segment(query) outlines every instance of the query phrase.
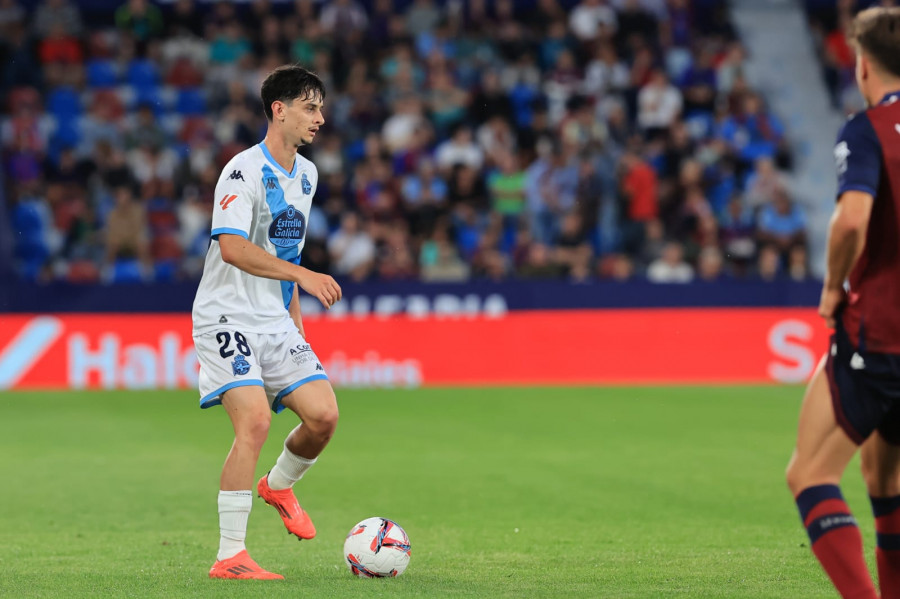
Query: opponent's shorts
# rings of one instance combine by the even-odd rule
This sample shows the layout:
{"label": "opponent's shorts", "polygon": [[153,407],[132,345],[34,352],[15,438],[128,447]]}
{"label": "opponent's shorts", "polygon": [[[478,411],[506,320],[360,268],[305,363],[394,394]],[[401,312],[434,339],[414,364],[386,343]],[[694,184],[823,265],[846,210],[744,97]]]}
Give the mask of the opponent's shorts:
{"label": "opponent's shorts", "polygon": [[214,330],[195,335],[194,342],[200,367],[199,378],[200,408],[206,408],[221,404],[222,396],[225,391],[239,386],[262,386],[265,390],[272,410],[277,413],[284,409],[280,399],[305,383],[317,380],[327,380],[327,374],[310,346],[295,328],[281,332],[261,334],[228,329]]}
{"label": "opponent's shorts", "polygon": [[861,444],[876,430],[891,444],[900,445],[900,355],[873,353],[861,350],[853,345],[838,316],[836,329],[831,338],[826,364],[826,373],[829,384],[835,416],[839,425],[855,443]]}

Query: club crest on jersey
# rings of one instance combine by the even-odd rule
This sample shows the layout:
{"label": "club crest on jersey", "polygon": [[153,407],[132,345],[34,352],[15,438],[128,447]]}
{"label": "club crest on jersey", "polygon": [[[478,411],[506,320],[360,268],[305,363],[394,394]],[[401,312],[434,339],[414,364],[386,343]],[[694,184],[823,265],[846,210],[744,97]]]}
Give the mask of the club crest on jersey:
{"label": "club crest on jersey", "polygon": [[236,376],[245,375],[249,372],[251,367],[249,363],[243,355],[238,354],[232,363],[233,374]]}
{"label": "club crest on jersey", "polygon": [[269,228],[268,235],[270,240],[275,246],[284,248],[298,245],[303,239],[305,235],[306,225],[306,219],[302,212],[289,205],[286,209],[273,216],[273,220]]}
{"label": "club crest on jersey", "polygon": [[310,195],[312,190],[312,186],[308,178],[306,173],[302,173],[301,178],[302,193],[305,195]]}

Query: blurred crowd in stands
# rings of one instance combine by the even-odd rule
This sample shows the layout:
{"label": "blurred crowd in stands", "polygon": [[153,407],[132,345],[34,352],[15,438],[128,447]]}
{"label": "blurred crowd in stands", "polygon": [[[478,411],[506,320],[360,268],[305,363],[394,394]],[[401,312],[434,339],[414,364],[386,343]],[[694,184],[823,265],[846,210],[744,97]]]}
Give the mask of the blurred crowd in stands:
{"label": "blurred crowd in stands", "polygon": [[108,23],[88,23],[72,0],[0,0],[0,97],[4,98],[0,136],[6,208],[14,235],[14,266],[23,280],[91,282],[163,281],[199,278],[207,245],[214,188],[222,166],[237,152],[262,140],[266,125],[257,91],[267,71],[293,61],[315,70],[327,84],[326,123],[314,146],[301,151],[316,163],[320,176],[302,264],[351,279],[448,281],[521,279],[622,280],[641,276],[660,283],[737,278],[808,279],[805,211],[790,194],[791,157],[783,125],[744,77],[745,48],[738,39],[723,0],[493,0],[352,0],[231,3],[124,1]]}
{"label": "blurred crowd in stands", "polygon": [[872,6],[900,6],[899,0],[805,0],[810,26],[823,67],[823,73],[833,106],[844,113],[850,115],[865,108],[864,102],[855,85],[855,54],[847,38],[848,28],[857,12]]}

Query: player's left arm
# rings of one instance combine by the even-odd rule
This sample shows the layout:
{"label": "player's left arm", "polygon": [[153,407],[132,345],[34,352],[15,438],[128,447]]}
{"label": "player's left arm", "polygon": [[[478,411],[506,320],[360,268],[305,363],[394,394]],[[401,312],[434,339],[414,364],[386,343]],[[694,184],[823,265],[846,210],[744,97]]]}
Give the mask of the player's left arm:
{"label": "player's left arm", "polygon": [[835,157],[838,176],[838,201],[830,222],[826,258],[826,273],[819,306],[819,313],[826,321],[827,327],[835,327],[835,312],[845,300],[844,283],[865,248],[866,236],[875,196],[880,183],[882,155],[880,143],[867,113],[860,113],[848,120],[839,134],[835,151]]}
{"label": "player's left arm", "polygon": [[835,323],[834,316],[835,312],[844,299],[844,282],[865,248],[866,234],[870,219],[874,200],[872,195],[863,191],[851,190],[843,193],[830,221],[827,250],[827,269],[819,307],[819,315],[826,319],[827,326],[834,327]]}
{"label": "player's left arm", "polygon": [[299,295],[299,291],[297,288],[295,282],[295,288],[289,306],[289,314],[300,334],[304,339],[306,338],[302,320],[301,309]]}

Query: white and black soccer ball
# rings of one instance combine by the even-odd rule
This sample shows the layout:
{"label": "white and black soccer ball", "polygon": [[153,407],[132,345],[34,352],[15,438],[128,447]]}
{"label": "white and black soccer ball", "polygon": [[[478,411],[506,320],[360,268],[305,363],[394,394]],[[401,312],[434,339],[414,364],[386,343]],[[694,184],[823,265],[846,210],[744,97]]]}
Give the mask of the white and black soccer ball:
{"label": "white and black soccer ball", "polygon": [[344,557],[352,574],[364,578],[396,577],[403,573],[410,561],[410,543],[406,532],[395,522],[384,518],[372,517],[359,522],[347,535],[344,545]]}

